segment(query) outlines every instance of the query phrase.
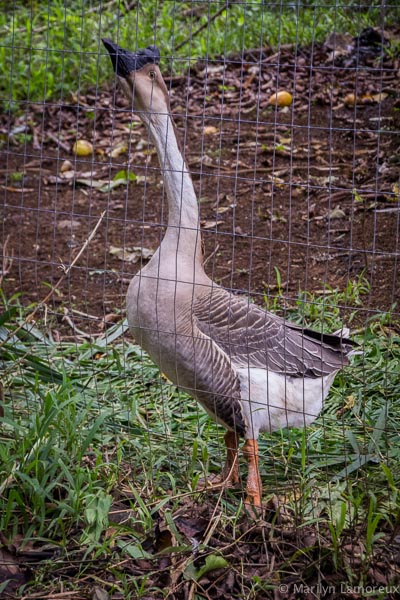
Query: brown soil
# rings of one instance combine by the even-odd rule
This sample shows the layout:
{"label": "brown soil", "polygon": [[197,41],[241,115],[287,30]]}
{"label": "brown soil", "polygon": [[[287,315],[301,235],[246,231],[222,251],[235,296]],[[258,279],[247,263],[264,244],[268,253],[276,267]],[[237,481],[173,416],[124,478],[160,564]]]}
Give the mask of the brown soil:
{"label": "brown soil", "polygon": [[[300,289],[322,294],[328,287],[342,290],[363,272],[372,286],[363,306],[366,311],[389,310],[399,296],[399,160],[398,60],[387,59],[377,68],[376,59],[365,61],[357,69],[327,63],[328,51],[321,47],[305,51],[284,49],[278,54],[251,52],[241,59],[195,66],[186,77],[168,79],[173,110],[200,201],[208,273],[221,285],[252,295],[258,302],[277,293],[275,268],[279,269],[286,302],[295,300]],[[129,127],[132,115],[118,90],[91,92],[60,104],[29,105],[21,118],[3,118],[3,132],[17,131],[9,137],[1,168],[4,266],[4,288],[7,298],[18,291],[24,304],[43,299],[76,255],[104,210],[105,215],[95,236],[49,304],[49,314],[55,314],[59,327],[66,311],[80,329],[93,330],[89,316],[100,318],[123,310],[128,281],[140,266],[111,255],[110,249],[140,246],[154,249],[162,238],[167,216],[157,156],[142,125]],[[77,180],[112,179],[119,170],[127,168],[139,178],[106,194]],[[268,99],[275,89],[287,89],[295,95],[293,105],[286,110],[268,105]],[[70,150],[77,137],[92,141],[96,150],[93,156],[76,159]],[[32,140],[22,145],[17,127],[25,124]],[[60,169],[65,159],[72,162],[75,173],[63,176]],[[112,158],[109,151],[122,142],[130,150]],[[346,106],[344,100],[349,93],[357,94],[357,105]],[[15,173],[24,173],[21,182]]]}

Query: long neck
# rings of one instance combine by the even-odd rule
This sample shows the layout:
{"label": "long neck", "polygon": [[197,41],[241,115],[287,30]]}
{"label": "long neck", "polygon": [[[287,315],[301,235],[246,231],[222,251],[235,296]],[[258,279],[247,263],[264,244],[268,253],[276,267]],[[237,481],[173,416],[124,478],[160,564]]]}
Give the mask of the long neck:
{"label": "long neck", "polygon": [[170,114],[154,115],[149,124],[150,133],[157,150],[159,160],[163,173],[164,183],[168,200],[169,213],[168,218],[168,226],[165,239],[173,241],[176,239],[177,247],[180,253],[185,253],[201,258],[201,240],[199,222],[199,212],[197,200],[192,180],[177,142],[174,125]]}

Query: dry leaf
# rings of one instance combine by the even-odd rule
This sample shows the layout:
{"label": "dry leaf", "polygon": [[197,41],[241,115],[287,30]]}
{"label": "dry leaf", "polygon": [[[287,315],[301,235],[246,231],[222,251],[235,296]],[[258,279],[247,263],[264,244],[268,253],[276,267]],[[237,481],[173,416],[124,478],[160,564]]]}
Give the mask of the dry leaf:
{"label": "dry leaf", "polygon": [[391,192],[393,193],[389,193],[385,194],[385,199],[391,202],[398,202],[400,199],[400,187],[399,183],[395,182],[396,183],[393,183],[391,187]]}
{"label": "dry leaf", "polygon": [[203,129],[203,134],[206,135],[210,135],[218,133],[220,131],[214,126],[205,126]]}
{"label": "dry leaf", "polygon": [[346,214],[341,208],[337,207],[330,211],[329,216],[330,219],[341,219],[346,217]]}
{"label": "dry leaf", "polygon": [[61,163],[60,172],[62,173],[75,170],[72,164],[69,160],[64,160],[62,164]]}
{"label": "dry leaf", "polygon": [[110,597],[107,591],[102,588],[98,586],[95,586],[93,592],[92,596],[92,600],[108,600],[111,598]]}
{"label": "dry leaf", "polygon": [[121,247],[110,246],[109,252],[117,258],[126,262],[130,262],[134,264],[140,261],[140,259],[149,260],[153,256],[154,252],[153,250],[142,247],[135,247],[119,248]]}
{"label": "dry leaf", "polygon": [[109,154],[110,157],[115,158],[128,151],[128,144],[124,141],[120,141],[114,145]]}
{"label": "dry leaf", "polygon": [[203,165],[208,166],[214,166],[214,161],[211,157],[206,154],[202,157],[201,161]]}
{"label": "dry leaf", "polygon": [[[76,178],[75,182],[84,186],[90,187],[92,188],[99,189],[106,186],[110,183],[109,180],[96,180],[92,178]],[[51,180],[51,177],[48,177],[49,181]]]}
{"label": "dry leaf", "polygon": [[201,225],[203,229],[212,229],[216,227],[217,227],[217,221],[205,220],[207,221],[201,221]]}
{"label": "dry leaf", "polygon": [[202,77],[206,75],[210,75],[214,74],[221,73],[225,70],[225,65],[221,64],[223,65],[207,65],[207,67],[201,71],[199,72],[199,76]]}
{"label": "dry leaf", "polygon": [[97,180],[93,179],[93,175],[89,178],[80,177],[75,180],[79,184],[94,188],[103,193],[106,193],[121,185],[127,185],[131,181],[135,181],[138,179],[134,173],[122,170],[114,176],[112,180],[103,180],[101,179]]}
{"label": "dry leaf", "polygon": [[6,595],[2,597],[10,597],[8,598],[16,597],[13,593],[22,585],[27,583],[29,576],[28,572],[20,567],[16,558],[5,548],[0,548],[0,584],[2,584],[2,591]]}
{"label": "dry leaf", "polygon": [[68,220],[62,220],[57,223],[57,229],[61,230],[64,229],[75,229],[80,227],[81,223],[75,220],[70,220],[66,219]]}
{"label": "dry leaf", "polygon": [[379,103],[386,99],[388,96],[388,94],[383,92],[379,93],[371,95],[371,97],[375,102]]}
{"label": "dry leaf", "polygon": [[63,172],[62,172],[60,176],[63,180],[67,181],[72,180],[75,176],[75,171],[73,170],[68,170]]}
{"label": "dry leaf", "polygon": [[368,93],[361,97],[361,103],[364,104],[369,104],[374,103],[374,100],[372,96]]}

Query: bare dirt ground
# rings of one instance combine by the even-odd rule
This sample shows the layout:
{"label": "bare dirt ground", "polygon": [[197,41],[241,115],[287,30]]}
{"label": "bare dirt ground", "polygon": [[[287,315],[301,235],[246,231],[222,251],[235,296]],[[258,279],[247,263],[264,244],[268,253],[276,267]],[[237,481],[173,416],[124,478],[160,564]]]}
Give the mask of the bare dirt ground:
{"label": "bare dirt ground", "polygon": [[[280,52],[251,50],[244,56],[194,65],[188,75],[166,79],[171,91],[171,105],[199,197],[208,273],[221,285],[251,294],[258,302],[278,292],[275,267],[281,272],[283,302],[293,303],[300,289],[322,294],[328,286],[341,290],[363,273],[371,284],[361,311],[362,320],[379,310],[388,311],[399,298],[399,170],[400,162],[399,59],[385,54],[383,60],[369,52],[339,56],[334,62],[328,45],[309,49],[282,48]],[[145,257],[139,248],[155,249],[164,233],[167,211],[157,157],[142,126],[137,124],[121,94],[111,89],[91,91],[55,104],[29,105],[23,117],[2,116],[2,133],[6,138],[0,175],[4,290],[7,297],[18,292],[23,303],[39,302],[62,275],[61,264],[68,267],[105,210],[97,233],[50,302],[46,316],[54,334],[81,337],[78,329],[95,334],[102,319],[124,311],[124,297],[129,281]],[[378,586],[398,581],[399,541],[389,529],[378,542],[366,572],[360,560],[360,532],[352,531],[341,550],[343,570],[337,570],[324,546],[330,532],[290,528],[274,523],[251,524],[244,516],[234,531],[216,529],[208,540],[209,547],[242,565],[242,570],[215,570],[201,581],[201,597],[313,598],[320,582],[333,589],[320,597],[361,598],[363,591],[340,591],[348,569],[363,578],[365,585]],[[171,588],[171,568],[176,573],[182,560],[168,554],[156,564],[142,559],[127,561],[124,568],[137,577],[149,575],[148,584]],[[173,518],[180,533],[187,540],[201,539],[213,514],[213,503],[201,507],[188,504]],[[171,544],[171,532],[160,519],[149,538],[147,550],[157,552]],[[286,109],[271,107],[267,100],[276,89],[286,89],[294,95],[293,105]],[[86,158],[74,158],[71,147],[78,137],[92,142],[96,153]],[[172,598],[193,598],[193,584],[178,573]],[[128,169],[137,179],[108,191],[100,191],[119,171]],[[114,575],[108,563],[99,561],[93,566],[95,578],[112,584]],[[251,595],[256,579],[271,579],[271,592]],[[90,577],[75,584],[84,597],[93,597]],[[308,583],[300,595],[293,587],[294,580]],[[20,128],[25,127],[31,139],[21,144]],[[78,568],[72,565],[62,576],[74,578]],[[279,568],[281,580],[273,579]],[[232,542],[234,533],[241,543]],[[389,591],[385,597],[397,597]]]}
{"label": "bare dirt ground", "polygon": [[[283,49],[280,53],[249,51],[245,56],[195,65],[186,76],[166,79],[171,91],[171,105],[200,201],[207,270],[223,286],[251,294],[258,302],[278,292],[275,268],[279,269],[284,297],[293,302],[301,289],[321,294],[328,288],[341,289],[364,272],[371,286],[364,305],[364,311],[389,310],[399,296],[398,264],[399,254],[399,59],[386,56],[381,62],[373,54],[332,61],[329,47],[303,50]],[[25,114],[15,119],[3,115],[2,133],[17,132],[7,138],[0,177],[3,250],[7,267],[3,285],[6,296],[19,292],[24,303],[41,301],[62,274],[61,264],[68,266],[105,210],[98,232],[53,299],[50,308],[56,329],[67,309],[78,327],[88,330],[87,315],[100,318],[124,310],[124,297],[130,277],[140,268],[141,251],[125,254],[134,247],[156,249],[165,228],[167,213],[157,156],[143,128],[132,115],[120,91],[92,91],[54,104],[28,105]],[[278,89],[291,91],[295,100],[290,108],[276,108],[268,104],[269,95]],[[121,170],[128,170],[138,178],[110,191],[98,191]],[[77,159],[70,150],[78,137],[93,142],[94,155]],[[29,140],[22,144],[20,130],[25,127]]]}

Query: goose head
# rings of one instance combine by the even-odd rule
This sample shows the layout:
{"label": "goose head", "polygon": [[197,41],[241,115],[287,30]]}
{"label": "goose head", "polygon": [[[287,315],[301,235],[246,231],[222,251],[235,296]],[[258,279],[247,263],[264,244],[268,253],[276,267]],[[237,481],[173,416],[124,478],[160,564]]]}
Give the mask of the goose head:
{"label": "goose head", "polygon": [[133,109],[144,122],[148,123],[155,120],[158,115],[165,115],[169,109],[168,91],[159,68],[160,53],[157,47],[152,45],[134,52],[122,48],[108,39],[102,39],[103,43],[109,53],[114,69],[123,90]]}

